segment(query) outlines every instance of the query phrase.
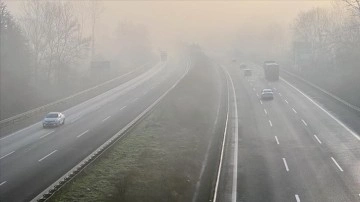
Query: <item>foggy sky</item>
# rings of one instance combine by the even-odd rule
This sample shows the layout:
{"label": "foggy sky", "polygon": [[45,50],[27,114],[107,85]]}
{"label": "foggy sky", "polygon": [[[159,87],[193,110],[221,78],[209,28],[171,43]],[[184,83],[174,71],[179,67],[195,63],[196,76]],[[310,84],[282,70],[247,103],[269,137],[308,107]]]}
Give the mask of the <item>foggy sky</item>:
{"label": "foggy sky", "polygon": [[[113,34],[119,21],[127,21],[146,25],[151,35],[152,43],[155,49],[166,49],[172,44],[179,41],[190,42],[195,42],[210,48],[214,48],[223,46],[231,41],[235,34],[242,30],[247,31],[253,31],[260,30],[272,23],[288,26],[289,24],[299,12],[319,6],[324,7],[328,7],[332,5],[331,1],[165,1],[138,1],[134,2],[126,1],[102,1],[104,5],[104,10],[97,28],[97,33],[98,43],[111,41],[111,34]],[[11,12],[18,16],[21,1],[8,1],[6,2]]]}

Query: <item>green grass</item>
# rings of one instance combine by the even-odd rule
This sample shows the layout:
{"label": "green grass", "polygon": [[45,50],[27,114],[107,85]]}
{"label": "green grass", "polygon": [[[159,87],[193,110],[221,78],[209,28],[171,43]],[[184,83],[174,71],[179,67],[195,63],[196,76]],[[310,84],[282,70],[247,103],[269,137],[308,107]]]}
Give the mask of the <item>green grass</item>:
{"label": "green grass", "polygon": [[134,202],[141,201],[191,201],[201,168],[207,146],[213,134],[210,133],[215,116],[218,99],[216,85],[213,81],[212,75],[204,76],[201,69],[197,69],[180,84],[164,101],[125,138],[117,143],[87,168],[52,197],[50,201],[125,201]]}

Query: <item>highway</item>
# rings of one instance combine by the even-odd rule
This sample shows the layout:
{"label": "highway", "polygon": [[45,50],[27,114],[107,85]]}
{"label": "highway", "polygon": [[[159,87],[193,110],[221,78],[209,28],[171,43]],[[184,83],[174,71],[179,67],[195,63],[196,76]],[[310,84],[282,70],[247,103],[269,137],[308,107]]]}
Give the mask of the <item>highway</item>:
{"label": "highway", "polygon": [[3,137],[0,140],[0,201],[30,201],[41,192],[62,176],[108,140],[150,106],[160,97],[173,86],[178,79],[182,76],[188,67],[186,61],[182,64],[166,63],[162,62],[157,64],[142,74],[104,93],[62,112],[66,115],[66,121],[65,125],[55,128],[43,129],[40,122]]}
{"label": "highway", "polygon": [[[282,78],[276,82],[267,82],[263,77],[262,67],[251,64],[247,65],[253,69],[253,77],[244,77],[243,72],[238,66],[224,62],[223,69],[228,72],[229,106],[227,129],[225,135],[224,150],[220,164],[218,186],[214,192],[214,201],[287,201],[335,201],[360,201],[360,194],[360,144],[358,135],[325,107],[303,92],[289,81]],[[261,89],[270,88],[274,90],[275,98],[271,101],[262,101],[260,97]],[[354,120],[360,124],[360,119]]]}

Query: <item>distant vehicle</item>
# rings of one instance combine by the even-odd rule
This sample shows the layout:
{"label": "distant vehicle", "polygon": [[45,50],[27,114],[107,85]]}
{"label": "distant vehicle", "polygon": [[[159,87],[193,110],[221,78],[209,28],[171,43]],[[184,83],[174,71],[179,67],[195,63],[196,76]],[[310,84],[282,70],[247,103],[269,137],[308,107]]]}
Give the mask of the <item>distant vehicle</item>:
{"label": "distant vehicle", "polygon": [[42,125],[43,123],[43,128],[50,127],[56,127],[65,124],[65,115],[59,112],[51,112],[47,114],[43,120]]}
{"label": "distant vehicle", "polygon": [[110,62],[111,61],[102,60],[104,61],[91,61],[91,64],[90,65],[92,69],[109,69],[111,67]]}
{"label": "distant vehicle", "polygon": [[160,58],[162,62],[167,61],[167,52],[163,51],[161,51],[160,56]]}
{"label": "distant vehicle", "polygon": [[264,70],[265,79],[269,81],[275,81],[279,80],[279,65],[274,61],[265,61],[263,66]]}
{"label": "distant vehicle", "polygon": [[246,64],[240,64],[240,69],[244,69],[248,66]]}
{"label": "distant vehicle", "polygon": [[263,89],[261,95],[261,99],[264,100],[272,100],[274,99],[273,90],[271,89]]}
{"label": "distant vehicle", "polygon": [[252,76],[252,70],[250,69],[244,69],[244,76],[247,77]]}

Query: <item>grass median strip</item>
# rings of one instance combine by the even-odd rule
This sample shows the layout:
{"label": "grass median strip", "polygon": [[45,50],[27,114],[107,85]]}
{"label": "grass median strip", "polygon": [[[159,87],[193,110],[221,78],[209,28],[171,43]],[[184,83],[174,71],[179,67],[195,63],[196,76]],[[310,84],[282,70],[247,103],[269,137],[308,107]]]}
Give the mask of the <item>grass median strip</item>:
{"label": "grass median strip", "polygon": [[[191,201],[198,178],[201,170],[203,158],[212,135],[210,131],[216,117],[219,95],[219,87],[216,83],[215,74],[202,75],[202,69],[195,69],[173,90],[165,100],[124,139],[117,143],[97,160],[53,196],[49,201],[170,201]],[[203,104],[207,99],[207,105]]]}

